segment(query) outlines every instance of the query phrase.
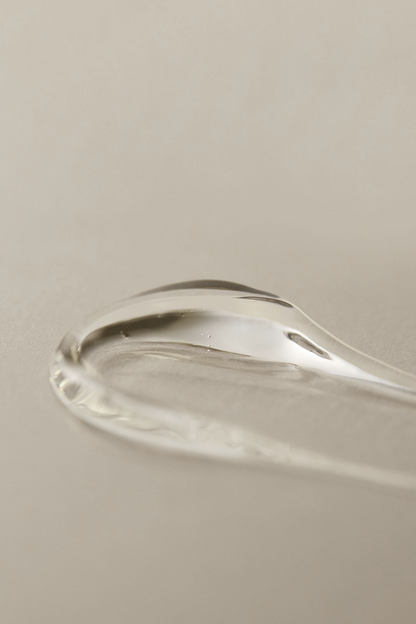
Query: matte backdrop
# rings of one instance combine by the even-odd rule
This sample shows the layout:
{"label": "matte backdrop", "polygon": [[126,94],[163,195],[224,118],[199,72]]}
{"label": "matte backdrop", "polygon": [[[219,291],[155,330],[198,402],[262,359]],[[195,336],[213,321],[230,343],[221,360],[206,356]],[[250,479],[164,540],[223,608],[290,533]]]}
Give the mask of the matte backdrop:
{"label": "matte backdrop", "polygon": [[0,619],[5,624],[87,624],[277,624],[413,624],[416,620],[416,499],[332,480],[165,455],[122,442],[77,423],[53,395],[48,382],[48,357],[70,327],[105,304],[169,282],[206,278],[233,280],[279,294],[297,304],[321,325],[356,348],[416,374],[415,276],[416,188],[416,4],[399,0],[360,1],[182,0],[97,0],[68,2],[3,0],[0,12],[0,159],[1,408]]}

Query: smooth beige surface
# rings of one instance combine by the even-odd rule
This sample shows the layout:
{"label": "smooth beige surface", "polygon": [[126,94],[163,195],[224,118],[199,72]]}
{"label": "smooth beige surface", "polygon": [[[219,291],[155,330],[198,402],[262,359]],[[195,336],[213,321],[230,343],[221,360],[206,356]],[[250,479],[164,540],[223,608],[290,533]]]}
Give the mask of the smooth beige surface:
{"label": "smooth beige surface", "polygon": [[176,1],[6,2],[2,3],[0,28],[1,216],[1,474],[0,621],[5,624],[85,623],[202,624],[413,624],[416,620],[416,499],[328,480],[166,456],[115,440],[76,423],[52,394],[47,377],[48,357],[66,331],[95,309],[144,289],[186,279],[211,278],[234,280],[283,295],[337,336],[368,353],[416,374],[416,288],[414,280],[416,215],[416,7],[412,2],[356,2]]}

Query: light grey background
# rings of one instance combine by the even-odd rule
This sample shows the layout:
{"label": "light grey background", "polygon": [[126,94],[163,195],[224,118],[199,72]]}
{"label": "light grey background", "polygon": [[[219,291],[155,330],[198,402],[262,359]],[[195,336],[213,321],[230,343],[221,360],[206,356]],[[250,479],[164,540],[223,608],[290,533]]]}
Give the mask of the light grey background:
{"label": "light grey background", "polygon": [[319,3],[228,0],[159,2],[103,1],[4,1],[1,10],[0,61],[1,185],[1,366],[2,396],[0,454],[1,522],[0,611],[4,624],[40,623],[249,624],[348,624],[410,624],[416,620],[416,502],[412,499],[329,481],[166,456],[117,441],[75,423],[52,394],[47,381],[48,358],[65,332],[97,308],[145,289],[185,279],[211,278],[233,280],[280,294],[298,305],[320,324],[355,347],[416,374],[416,289],[414,277],[416,214],[416,8],[413,2],[325,0]]}

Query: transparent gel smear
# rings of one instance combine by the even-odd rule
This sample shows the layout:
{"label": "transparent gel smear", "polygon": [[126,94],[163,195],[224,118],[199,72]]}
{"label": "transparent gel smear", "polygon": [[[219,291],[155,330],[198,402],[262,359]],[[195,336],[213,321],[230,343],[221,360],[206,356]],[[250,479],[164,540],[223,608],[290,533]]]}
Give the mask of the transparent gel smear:
{"label": "transparent gel smear", "polygon": [[293,305],[279,297],[240,285],[225,282],[201,281],[174,285],[146,293],[121,302],[86,320],[64,338],[51,363],[51,382],[57,394],[72,412],[85,421],[102,429],[165,449],[249,462],[264,462],[282,467],[325,473],[364,482],[416,491],[416,378],[368,357],[349,347],[322,329]]}

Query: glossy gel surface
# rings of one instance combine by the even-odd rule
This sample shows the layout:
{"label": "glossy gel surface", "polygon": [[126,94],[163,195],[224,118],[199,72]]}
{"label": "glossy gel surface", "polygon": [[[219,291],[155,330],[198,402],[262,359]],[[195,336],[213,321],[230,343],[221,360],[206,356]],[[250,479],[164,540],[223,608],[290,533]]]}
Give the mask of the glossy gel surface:
{"label": "glossy gel surface", "polygon": [[64,338],[51,363],[51,383],[58,396],[71,411],[84,421],[107,431],[166,449],[214,457],[273,464],[287,468],[318,472],[375,484],[416,491],[416,378],[364,355],[342,343],[316,324],[292,304],[277,296],[233,283],[214,281],[200,281],[171,285],[130,298],[102,311],[79,325]]}

